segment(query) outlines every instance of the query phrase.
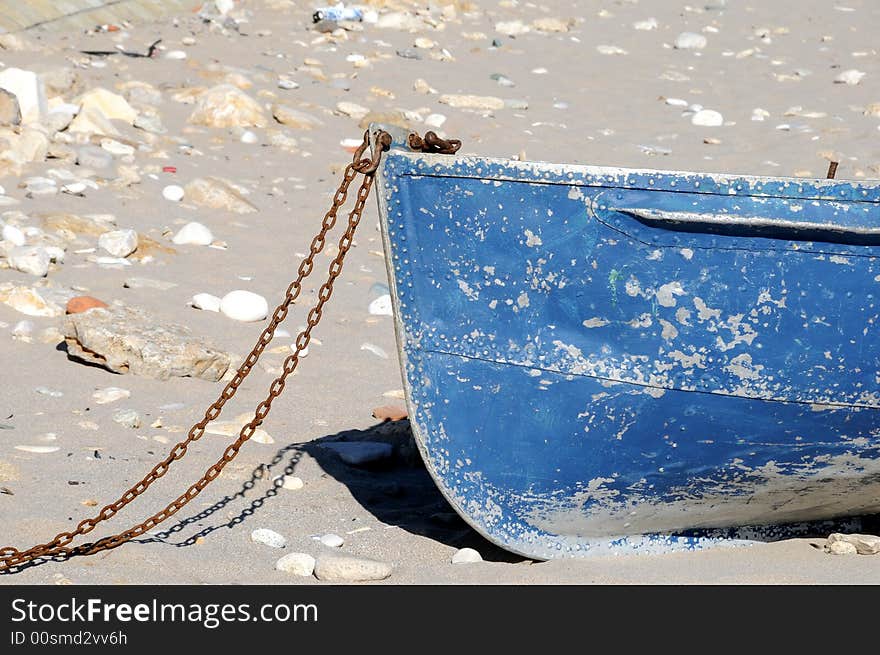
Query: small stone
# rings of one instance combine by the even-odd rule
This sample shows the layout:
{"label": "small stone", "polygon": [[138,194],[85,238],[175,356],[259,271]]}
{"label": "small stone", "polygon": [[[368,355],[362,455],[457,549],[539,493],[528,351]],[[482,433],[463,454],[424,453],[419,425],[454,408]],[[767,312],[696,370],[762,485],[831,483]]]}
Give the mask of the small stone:
{"label": "small stone", "polygon": [[354,466],[365,466],[389,459],[393,454],[393,448],[390,444],[383,442],[357,441],[359,442],[337,442],[321,443],[321,447],[329,449],[336,453],[344,463]]}
{"label": "small stone", "polygon": [[830,554],[839,555],[855,555],[859,553],[855,545],[846,541],[835,541],[827,544],[826,548]]}
{"label": "small stone", "polygon": [[89,108],[85,109],[81,109],[68,126],[67,132],[71,133],[77,133],[94,134],[108,136],[120,136],[119,131],[108,118],[95,108]]}
{"label": "small stone", "polygon": [[213,242],[214,238],[210,230],[202,224],[197,222],[190,222],[183,226],[175,235],[172,239],[172,242],[177,245],[187,245],[185,244],[208,246]]}
{"label": "small stone", "polygon": [[174,202],[180,202],[184,197],[184,189],[178,185],[168,185],[163,188],[162,193],[163,197],[168,200]]}
{"label": "small stone", "polygon": [[326,534],[320,537],[319,540],[322,544],[328,547],[335,548],[341,548],[344,544],[344,539],[338,535],[330,533],[331,534]]}
{"label": "small stone", "polygon": [[302,479],[296,476],[285,475],[283,478],[282,487],[287,490],[298,490],[304,488],[304,483]]}
{"label": "small stone", "polygon": [[17,125],[21,124],[21,113],[17,97],[11,92],[5,89],[0,88],[0,125]]}
{"label": "small stone", "polygon": [[513,21],[504,21],[496,23],[494,27],[495,31],[506,36],[517,36],[525,34],[529,32],[530,28],[518,19]]}
{"label": "small stone", "polygon": [[834,83],[839,84],[854,85],[858,85],[867,73],[854,69],[849,69],[842,72],[835,77]]}
{"label": "small stone", "polygon": [[43,297],[35,288],[15,287],[0,289],[0,301],[25,315],[43,317],[54,317],[62,315],[64,311],[61,307]]}
{"label": "small stone", "polygon": [[575,21],[572,19],[563,19],[551,17],[542,17],[532,21],[532,27],[537,30],[543,32],[552,32],[561,33],[568,32]]}
{"label": "small stone", "polygon": [[861,534],[848,534],[834,533],[828,536],[829,546],[838,543],[847,543],[855,547],[858,554],[869,555],[880,554],[880,536]]}
{"label": "small stone", "polygon": [[391,298],[389,294],[385,294],[380,296],[371,302],[368,308],[369,313],[372,315],[385,315],[390,316],[393,314],[392,307]]}
{"label": "small stone", "polygon": [[107,232],[101,235],[98,240],[98,246],[103,249],[114,257],[125,258],[136,250],[138,246],[138,236],[136,231],[128,229]]}
{"label": "small stone", "polygon": [[483,560],[480,554],[477,550],[470,548],[461,548],[451,557],[451,563],[456,564],[481,562]]}
{"label": "small stone", "polygon": [[39,277],[45,277],[48,273],[51,257],[45,248],[37,246],[22,246],[12,248],[7,255],[7,259],[9,266],[15,270],[33,275]]}
{"label": "small stone", "polygon": [[447,117],[445,115],[437,113],[432,113],[425,117],[424,122],[426,126],[438,129],[447,121]]}
{"label": "small stone", "polygon": [[246,130],[241,133],[239,140],[243,143],[249,145],[253,145],[259,143],[259,138],[257,134],[250,130]]}
{"label": "small stone", "polygon": [[703,109],[696,112],[691,118],[691,123],[696,126],[715,127],[723,125],[724,121],[722,114],[716,111],[707,109]]}
{"label": "small stone", "polygon": [[770,112],[761,108],[756,108],[752,111],[751,120],[754,121],[764,121],[765,119],[770,117]]}
{"label": "small stone", "polygon": [[141,417],[137,411],[128,409],[129,410],[120,410],[113,414],[113,421],[119,424],[132,429],[136,429],[141,427],[142,421]]}
{"label": "small stone", "polygon": [[255,293],[244,290],[236,290],[226,294],[222,299],[220,305],[220,311],[226,316],[235,320],[246,322],[250,322],[263,320],[268,315],[268,305],[265,298]]}
{"label": "small stone", "polygon": [[129,390],[117,387],[108,387],[96,390],[92,395],[92,397],[98,405],[107,404],[126,398],[130,397],[131,393]]}
{"label": "small stone", "polygon": [[132,156],[135,152],[135,148],[130,145],[122,143],[113,139],[101,139],[101,148],[105,150],[115,157]]}
{"label": "small stone", "polygon": [[658,21],[654,18],[650,18],[646,20],[638,21],[633,23],[633,28],[640,31],[647,31],[654,30],[658,28]]}
{"label": "small stone", "polygon": [[96,298],[89,296],[75,296],[68,301],[65,310],[66,314],[75,314],[84,312],[94,308],[105,308],[109,307],[106,303]]}
{"label": "small stone", "polygon": [[181,50],[172,50],[167,52],[164,56],[165,59],[178,60],[182,60],[187,58],[186,52]]}
{"label": "small stone", "polygon": [[443,104],[446,104],[454,108],[459,108],[485,110],[498,110],[504,108],[505,104],[503,100],[499,98],[491,96],[462,95],[452,94],[445,94],[440,96],[438,101]]}
{"label": "small stone", "polygon": [[76,163],[85,168],[96,169],[101,170],[109,168],[114,164],[113,156],[105,150],[99,147],[88,145],[80,148],[77,151]]}
{"label": "small stone", "polygon": [[195,308],[206,311],[220,312],[221,302],[220,298],[211,294],[205,293],[200,293],[192,296],[192,304]]}
{"label": "small stone", "polygon": [[385,405],[383,406],[377,407],[372,410],[372,416],[377,419],[383,421],[398,421],[408,418],[408,413],[406,409],[395,405]]}
{"label": "small stone", "polygon": [[345,101],[336,103],[336,109],[343,114],[351,117],[357,120],[359,120],[366,116],[369,112],[368,108],[358,104],[350,102],[343,102]]}
{"label": "small stone", "polygon": [[628,51],[624,49],[614,45],[601,44],[596,46],[596,50],[601,54],[606,55],[627,55]]}
{"label": "small stone", "polygon": [[15,246],[24,246],[26,242],[25,234],[17,227],[9,224],[5,224],[2,229],[2,239],[10,243]]}
{"label": "small stone", "polygon": [[89,186],[84,182],[71,182],[73,183],[66,184],[61,187],[61,192],[72,195],[82,195]]}
{"label": "small stone", "polygon": [[286,539],[280,534],[272,530],[264,528],[260,528],[252,531],[251,536],[251,540],[256,543],[262,544],[274,548],[284,548],[286,545]]}
{"label": "small stone", "polygon": [[44,84],[36,73],[13,67],[0,71],[0,88],[10,93],[16,97],[20,113],[20,122],[24,124],[39,122],[48,112],[46,93]]}
{"label": "small stone", "polygon": [[428,84],[428,82],[421,78],[417,78],[413,84],[413,90],[421,94],[432,94],[437,93],[436,89],[435,89]]}
{"label": "small stone", "polygon": [[674,48],[684,50],[699,50],[705,48],[707,44],[707,38],[703,35],[691,32],[683,32],[676,37],[674,44]]}
{"label": "small stone", "polygon": [[334,554],[321,554],[316,561],[314,574],[319,580],[329,582],[347,582],[376,581],[386,579],[391,575],[393,568],[390,564],[372,559]]}
{"label": "small stone", "polygon": [[24,180],[24,186],[26,193],[30,196],[53,195],[57,194],[58,190],[57,186],[57,182],[53,179],[40,176],[34,176]]}
{"label": "small stone", "polygon": [[80,111],[89,111],[94,110],[98,112],[105,118],[111,120],[118,120],[131,125],[134,121],[138,112],[127,102],[123,96],[114,93],[106,89],[98,87],[91,90],[79,97]]}
{"label": "small stone", "polygon": [[275,103],[272,107],[272,114],[276,121],[288,127],[304,130],[310,130],[322,126],[323,122],[317,118],[307,113],[292,108],[285,105]]}
{"label": "small stone", "polygon": [[298,83],[292,80],[284,78],[280,78],[277,83],[278,88],[286,90],[293,90],[299,88],[300,86]]}
{"label": "small stone", "polygon": [[212,381],[219,381],[230,367],[232,356],[193,336],[188,328],[165,321],[157,321],[155,316],[138,309],[126,306],[114,306],[107,309],[97,309],[83,313],[68,315],[63,326],[68,357],[104,367],[116,373],[140,375],[165,381],[173,376],[194,377]]}
{"label": "small stone", "polygon": [[314,571],[316,562],[315,558],[308,554],[304,553],[290,553],[277,560],[275,567],[276,570],[299,576],[307,577],[312,576]]}
{"label": "small stone", "polygon": [[200,206],[215,209],[220,209],[240,214],[256,212],[257,208],[243,197],[241,193],[225,180],[215,177],[206,177],[193,179],[185,188],[185,195],[188,201]]}
{"label": "small stone", "polygon": [[195,108],[188,120],[192,124],[217,128],[242,127],[266,127],[268,122],[261,105],[239,89],[231,84],[221,84],[210,89],[199,95]]}

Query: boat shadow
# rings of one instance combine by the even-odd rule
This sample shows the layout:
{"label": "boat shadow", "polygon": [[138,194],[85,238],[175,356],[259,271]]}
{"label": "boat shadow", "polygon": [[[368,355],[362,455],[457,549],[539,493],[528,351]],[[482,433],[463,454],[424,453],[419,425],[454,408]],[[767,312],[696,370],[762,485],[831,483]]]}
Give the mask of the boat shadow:
{"label": "boat shadow", "polygon": [[[438,489],[424,465],[413,438],[408,419],[377,424],[366,429],[351,429],[317,439],[301,445],[302,449],[312,457],[325,472],[347,488],[357,502],[380,522],[455,548],[475,548],[486,561],[513,563],[525,561],[523,557],[509,552],[489,542],[458,515]],[[352,465],[343,461],[333,445],[340,443],[383,443],[391,446],[390,455],[369,463]]]}

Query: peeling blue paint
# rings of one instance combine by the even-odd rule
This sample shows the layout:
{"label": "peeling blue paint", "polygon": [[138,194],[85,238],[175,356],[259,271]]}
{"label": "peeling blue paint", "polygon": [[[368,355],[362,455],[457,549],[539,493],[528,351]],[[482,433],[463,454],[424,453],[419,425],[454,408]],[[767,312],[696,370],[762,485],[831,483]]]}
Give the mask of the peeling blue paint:
{"label": "peeling blue paint", "polygon": [[452,505],[481,533],[505,548],[537,559],[614,552],[660,551],[781,538],[816,528],[814,521],[880,512],[880,341],[876,337],[880,307],[880,188],[877,184],[638,171],[414,154],[395,148],[386,155],[377,182],[398,339],[412,426],[428,468]]}

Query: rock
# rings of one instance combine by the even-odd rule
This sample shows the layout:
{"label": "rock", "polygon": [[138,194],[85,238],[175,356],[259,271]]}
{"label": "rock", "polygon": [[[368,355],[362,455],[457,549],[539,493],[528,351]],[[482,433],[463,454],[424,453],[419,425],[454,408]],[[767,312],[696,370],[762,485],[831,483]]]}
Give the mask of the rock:
{"label": "rock", "polygon": [[522,21],[518,20],[512,21],[504,21],[496,23],[494,27],[495,31],[506,36],[517,36],[528,33],[530,30],[529,26],[525,25]]}
{"label": "rock", "polygon": [[834,83],[839,84],[854,85],[858,85],[867,73],[854,69],[848,69],[837,75],[834,79]]}
{"label": "rock", "polygon": [[421,94],[436,94],[437,90],[430,86],[427,81],[421,78],[417,78],[413,84],[413,90]]}
{"label": "rock", "polygon": [[286,78],[279,78],[277,84],[278,88],[285,90],[293,90],[298,88],[301,86],[296,82]]}
{"label": "rock", "polygon": [[574,19],[564,19],[549,17],[542,17],[532,21],[532,27],[537,30],[543,32],[568,32],[570,28],[574,23]]}
{"label": "rock", "polygon": [[25,234],[17,227],[12,225],[7,224],[2,227],[2,239],[10,243],[15,246],[24,246],[26,242]]}
{"label": "rock", "polygon": [[483,560],[479,552],[471,548],[461,548],[455,553],[451,559],[451,563],[455,564],[468,563],[474,563],[483,561]]}
{"label": "rock", "polygon": [[309,130],[324,125],[321,120],[307,113],[277,103],[272,106],[272,114],[276,121],[288,127],[305,130]]}
{"label": "rock", "polygon": [[215,177],[195,178],[185,186],[185,196],[188,201],[200,206],[216,209],[220,209],[241,214],[256,212],[257,208],[247,200],[234,188],[224,180]]}
{"label": "rock", "polygon": [[101,170],[108,169],[114,165],[113,155],[98,146],[86,145],[77,150],[76,164],[86,168]]}
{"label": "rock", "polygon": [[122,143],[113,139],[102,139],[100,143],[101,148],[105,150],[115,157],[132,156],[136,151],[134,147],[130,145]]}
{"label": "rock", "polygon": [[14,248],[8,253],[7,258],[10,267],[18,271],[41,277],[45,277],[48,273],[51,257],[45,248],[37,246],[20,246]]}
{"label": "rock", "polygon": [[135,251],[138,246],[138,235],[134,230],[128,229],[107,232],[101,235],[98,240],[98,246],[106,251],[113,256],[122,258],[126,257]]}
{"label": "rock", "polygon": [[499,98],[491,96],[444,94],[439,97],[439,102],[450,106],[454,108],[474,109],[483,110],[494,110],[503,109],[505,105],[504,101]]}
{"label": "rock", "polygon": [[113,414],[113,421],[128,428],[134,429],[141,428],[142,420],[139,414],[134,410],[126,409],[128,410],[120,410]]}
{"label": "rock", "polygon": [[122,96],[103,88],[99,87],[90,90],[79,97],[77,101],[83,111],[95,110],[107,119],[120,121],[132,125],[138,113]]}
{"label": "rock", "polygon": [[171,376],[194,377],[217,382],[226,372],[232,360],[230,355],[194,337],[188,328],[164,321],[160,322],[142,310],[125,306],[115,306],[110,309],[98,309],[68,316],[63,327],[69,357],[102,366],[117,373],[128,373],[167,381]]}
{"label": "rock", "polygon": [[752,121],[764,121],[765,119],[770,117],[770,112],[761,108],[755,108],[752,113],[751,118]]}
{"label": "rock", "polygon": [[131,393],[129,390],[117,387],[109,387],[96,390],[92,395],[92,397],[98,405],[113,403],[118,400],[130,397]]}
{"label": "rock", "polygon": [[21,113],[17,97],[11,92],[4,89],[0,89],[0,125],[19,125],[21,122]]}
{"label": "rock", "polygon": [[366,116],[370,111],[367,107],[354,103],[341,101],[336,104],[336,109],[344,115],[354,118],[355,120],[359,120]]}
{"label": "rock", "polygon": [[320,446],[336,453],[344,463],[354,466],[363,466],[377,463],[392,457],[393,453],[393,448],[390,444],[382,442],[359,441],[355,442],[333,442],[321,443]]}
{"label": "rock", "polygon": [[252,145],[259,143],[259,138],[257,134],[249,130],[244,130],[239,138],[240,141],[245,144]]}
{"label": "rock", "polygon": [[53,179],[40,176],[28,177],[23,182],[25,191],[29,196],[54,195],[58,193],[57,182]]}
{"label": "rock", "polygon": [[115,219],[109,215],[97,215],[79,216],[74,214],[54,213],[42,215],[42,224],[44,229],[55,231],[63,238],[70,241],[74,240],[78,236],[99,236],[115,227]]}
{"label": "rock", "polygon": [[62,193],[66,193],[72,195],[82,195],[89,186],[83,182],[74,182],[67,184],[63,185],[60,189]]}
{"label": "rock", "polygon": [[268,121],[260,104],[236,87],[230,84],[221,84],[205,91],[197,99],[195,108],[188,120],[192,124],[218,128],[243,127],[266,127]]}
{"label": "rock", "polygon": [[74,314],[84,312],[94,308],[106,308],[109,306],[99,299],[89,296],[76,296],[69,300],[65,308],[66,314]]}
{"label": "rock", "polygon": [[192,298],[192,304],[195,308],[206,311],[220,312],[221,302],[220,298],[211,294],[205,293],[194,294]]}
{"label": "rock", "polygon": [[289,490],[298,490],[304,488],[304,483],[302,479],[296,476],[284,475],[282,481],[282,488]]}
{"label": "rock", "polygon": [[703,109],[696,112],[691,118],[691,123],[696,126],[715,127],[723,125],[724,121],[723,116],[717,111],[707,109]]}
{"label": "rock", "polygon": [[163,98],[161,91],[151,84],[142,81],[132,80],[123,84],[119,87],[122,91],[125,98],[129,103],[133,103],[141,106],[153,108],[162,103]]}
{"label": "rock", "polygon": [[19,312],[29,316],[48,317],[55,317],[63,315],[64,311],[61,307],[43,297],[36,289],[26,287],[10,286],[5,288],[0,288],[0,301]]}
{"label": "rock", "polygon": [[860,534],[848,534],[834,533],[828,536],[828,545],[830,546],[836,543],[847,543],[852,545],[856,550],[858,554],[869,555],[880,554],[880,536]]}
{"label": "rock", "polygon": [[255,293],[244,290],[236,290],[226,294],[222,299],[220,303],[220,311],[226,316],[235,320],[247,322],[259,321],[265,319],[268,313],[268,305],[265,298]]}
{"label": "rock", "polygon": [[314,574],[319,580],[329,582],[347,582],[376,581],[388,578],[394,570],[390,564],[372,559],[334,554],[323,554],[318,557],[315,565]]}
{"label": "rock", "polygon": [[161,118],[156,114],[140,113],[132,125],[137,128],[153,134],[162,134],[166,132],[166,130],[161,121]]}
{"label": "rock", "polygon": [[389,316],[393,315],[391,299],[390,294],[383,294],[371,302],[368,308],[369,313],[372,315],[385,315]]}
{"label": "rock", "polygon": [[320,537],[319,540],[322,544],[328,547],[335,548],[341,548],[344,544],[344,539],[338,535],[330,533],[331,534],[326,534]]}
{"label": "rock", "polygon": [[836,541],[828,543],[826,547],[828,553],[836,555],[855,555],[859,553],[855,545],[846,541]]}
{"label": "rock", "polygon": [[252,531],[251,536],[251,540],[256,543],[262,544],[274,548],[284,548],[286,545],[286,539],[280,534],[272,530],[264,528],[260,528]]}
{"label": "rock", "polygon": [[707,38],[700,34],[689,32],[683,32],[676,37],[674,44],[674,48],[678,49],[699,50],[705,48],[707,44]]}
{"label": "rock", "polygon": [[43,82],[46,93],[49,98],[66,95],[73,91],[80,81],[77,71],[73,68],[67,67],[63,67],[40,73],[39,77]]}
{"label": "rock", "polygon": [[372,416],[377,419],[383,421],[398,421],[408,418],[408,413],[406,409],[398,406],[390,405],[383,405],[372,410]]}
{"label": "rock", "polygon": [[32,162],[43,161],[48,153],[50,143],[49,138],[42,129],[23,127],[20,134],[12,134],[4,139],[5,135],[0,134],[0,144],[6,140],[7,146],[0,154],[0,170],[4,162],[10,166],[15,174],[20,174],[24,166]]}
{"label": "rock", "polygon": [[276,570],[299,576],[307,577],[312,576],[314,571],[316,562],[315,558],[308,554],[304,553],[290,553],[277,560],[275,567]]}
{"label": "rock", "polygon": [[44,84],[34,72],[11,67],[0,72],[0,87],[16,97],[20,111],[21,123],[25,124],[39,122],[48,112],[47,102]]}
{"label": "rock", "polygon": [[213,242],[214,238],[210,230],[202,224],[197,222],[190,222],[183,226],[175,235],[172,239],[173,244],[182,245],[186,244],[207,246]]}
{"label": "rock", "polygon": [[67,129],[68,132],[74,133],[97,134],[107,136],[120,136],[120,133],[110,120],[103,115],[100,111],[94,108],[88,108],[80,110]]}
{"label": "rock", "polygon": [[177,185],[168,185],[163,188],[162,193],[163,197],[168,200],[174,202],[180,202],[184,197],[185,193],[183,188]]}

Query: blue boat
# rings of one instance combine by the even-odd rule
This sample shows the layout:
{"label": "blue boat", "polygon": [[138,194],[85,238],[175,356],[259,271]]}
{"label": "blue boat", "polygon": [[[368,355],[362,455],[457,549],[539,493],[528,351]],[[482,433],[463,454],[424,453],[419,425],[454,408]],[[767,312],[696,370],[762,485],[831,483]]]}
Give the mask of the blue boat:
{"label": "blue boat", "polygon": [[397,140],[383,159],[376,181],[399,353],[412,430],[428,470],[452,507],[486,538],[508,550],[536,559],[689,549],[772,540],[816,530],[817,521],[880,513],[880,183],[703,174],[541,163],[413,152]]}

